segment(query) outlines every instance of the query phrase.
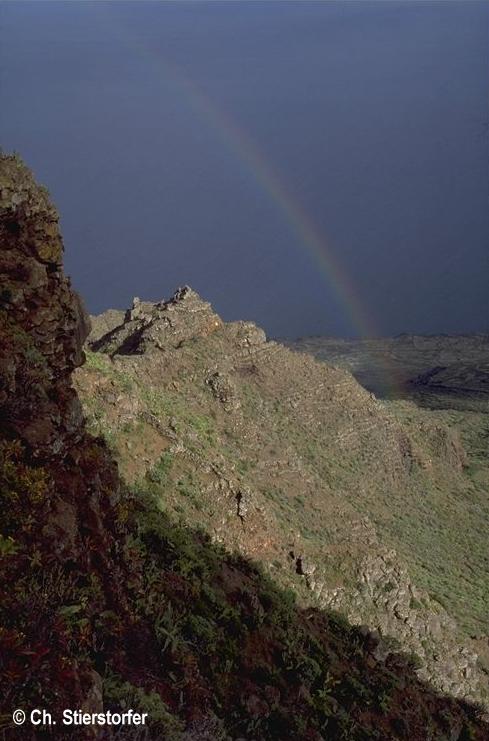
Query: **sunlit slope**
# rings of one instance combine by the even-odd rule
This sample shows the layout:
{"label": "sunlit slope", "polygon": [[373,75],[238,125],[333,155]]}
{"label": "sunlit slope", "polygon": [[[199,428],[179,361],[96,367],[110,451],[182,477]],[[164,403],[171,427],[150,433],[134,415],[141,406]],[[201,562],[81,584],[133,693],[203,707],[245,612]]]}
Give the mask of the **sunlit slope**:
{"label": "sunlit slope", "polygon": [[[136,301],[123,323],[93,344],[85,368],[77,373],[77,384],[93,431],[103,434],[112,446],[126,480],[157,496],[162,509],[205,528],[214,539],[263,561],[280,584],[293,587],[305,603],[337,607],[354,620],[380,629],[388,641],[397,642],[419,655],[420,672],[446,690],[483,694],[486,680],[471,646],[463,647],[459,627],[478,634],[487,632],[484,602],[488,578],[483,547],[466,549],[467,538],[454,548],[449,532],[472,532],[477,536],[472,509],[460,507],[460,497],[471,486],[464,469],[465,455],[457,431],[427,416],[418,422],[393,412],[359,385],[350,374],[266,340],[262,331],[247,322],[225,324],[193,290],[184,288],[171,301],[154,304]],[[474,578],[459,579],[468,559]]]}

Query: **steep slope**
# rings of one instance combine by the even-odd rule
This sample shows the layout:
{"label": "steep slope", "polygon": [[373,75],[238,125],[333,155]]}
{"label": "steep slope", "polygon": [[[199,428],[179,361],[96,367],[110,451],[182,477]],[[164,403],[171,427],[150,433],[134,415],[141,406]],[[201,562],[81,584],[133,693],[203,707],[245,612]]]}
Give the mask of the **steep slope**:
{"label": "steep slope", "polygon": [[[290,343],[290,348],[311,353],[314,357],[350,370],[365,387],[379,392],[385,399],[384,406],[404,427],[419,448],[427,449],[424,464],[431,472],[432,486],[420,483],[418,496],[412,497],[398,521],[387,521],[377,499],[372,499],[372,514],[412,568],[416,582],[435,595],[457,619],[469,635],[482,636],[486,652],[488,647],[489,563],[487,559],[487,532],[489,525],[489,446],[489,394],[488,379],[489,357],[489,335],[477,335],[404,336],[367,340],[341,340],[320,337],[306,338]],[[458,448],[463,447],[463,468],[460,475],[454,475],[452,467],[445,467],[443,453],[447,431]]]}
{"label": "steep slope", "polygon": [[[62,246],[55,210],[18,157],[0,157],[0,273],[2,280],[0,319],[0,497],[3,514],[0,541],[0,717],[3,738],[149,738],[173,740],[302,739],[485,739],[488,731],[476,708],[440,695],[419,681],[408,658],[394,654],[378,656],[378,639],[367,632],[354,631],[333,615],[294,606],[292,595],[275,587],[255,565],[212,544],[204,534],[180,526],[151,502],[129,496],[104,442],[87,434],[71,382],[72,369],[83,361],[82,342],[87,330],[82,307],[61,269]],[[65,707],[93,713],[131,708],[149,713],[149,731],[128,727],[62,727],[60,720]],[[12,726],[12,709],[46,708],[58,722],[58,727]]]}
{"label": "steep slope", "polygon": [[[359,386],[349,373],[325,365],[266,339],[264,333],[250,322],[224,323],[190,287],[179,289],[172,299],[153,304],[136,300],[122,323],[104,336],[89,340],[89,362],[75,377],[93,431],[106,436],[126,478],[141,491],[151,491],[165,511],[204,528],[217,541],[262,561],[279,583],[297,592],[303,604],[339,609],[358,625],[365,624],[381,633],[386,647],[399,646],[417,655],[419,675],[442,690],[481,701],[488,698],[487,674],[467,636],[462,636],[455,619],[467,613],[467,599],[487,589],[489,581],[483,551],[468,555],[465,533],[456,534],[460,522],[474,523],[459,508],[453,532],[445,531],[444,510],[452,489],[463,492],[465,457],[456,432],[426,418],[420,428],[387,412],[385,405]],[[452,551],[454,576],[457,580],[465,557],[483,568],[480,578],[455,593],[444,573]],[[470,629],[487,634],[487,602],[480,599],[469,616]],[[430,509],[441,514],[441,535],[434,529]]]}

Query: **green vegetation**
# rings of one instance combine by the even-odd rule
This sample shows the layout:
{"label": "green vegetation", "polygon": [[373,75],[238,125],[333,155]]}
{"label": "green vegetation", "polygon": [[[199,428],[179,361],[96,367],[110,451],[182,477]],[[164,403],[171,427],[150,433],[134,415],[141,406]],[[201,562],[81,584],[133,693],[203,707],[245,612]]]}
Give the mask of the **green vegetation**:
{"label": "green vegetation", "polygon": [[96,370],[106,375],[112,374],[112,368],[111,370],[112,363],[109,356],[86,349],[85,352],[85,367],[90,370]]}
{"label": "green vegetation", "polygon": [[[194,380],[210,355],[211,344],[200,341],[187,350],[185,370],[174,389],[172,382],[143,384],[131,370],[122,371],[123,363],[119,358],[117,371],[109,358],[101,353],[87,353],[89,368],[111,378],[113,393],[124,394],[124,386],[131,386],[131,397],[138,399],[153,420],[170,427],[194,459],[166,453],[148,465],[143,479],[152,484],[152,491],[178,515],[211,527],[209,518],[216,509],[207,492],[208,480],[202,471],[209,462],[230,471],[273,510],[277,543],[288,541],[291,521],[310,549],[321,551],[334,543],[328,509],[333,505],[355,514],[371,518],[382,541],[396,549],[417,585],[427,590],[433,599],[446,608],[469,634],[486,630],[489,589],[485,534],[489,525],[487,445],[488,429],[485,414],[454,412],[428,412],[405,402],[384,402],[383,406],[393,423],[397,418],[408,433],[419,461],[434,460],[428,469],[416,462],[408,473],[400,470],[397,482],[383,468],[374,446],[390,446],[389,429],[377,443],[366,437],[340,450],[329,437],[328,428],[342,424],[340,407],[326,425],[311,426],[277,398],[267,396],[257,380],[243,379],[238,386],[241,401],[240,428],[229,424],[234,419],[220,410],[206,384]],[[118,427],[106,417],[110,409],[96,398],[85,397],[92,431],[103,434],[122,462],[127,458],[126,440],[144,439],[144,429],[138,436],[136,419],[131,432],[127,423]],[[266,470],[276,460],[299,459],[312,480],[316,480],[313,493],[284,466],[280,485]],[[460,430],[469,457],[463,472],[446,466],[444,456],[451,454],[451,433],[438,430]],[[337,584],[339,574],[345,584],[352,582],[344,558],[340,563],[329,557],[321,566]]]}
{"label": "green vegetation", "polygon": [[148,471],[147,477],[152,483],[163,484],[167,483],[169,474],[171,470],[174,458],[174,456],[169,452],[165,452],[149,472]]}
{"label": "green vegetation", "polygon": [[[373,516],[380,533],[396,548],[409,567],[416,584],[426,589],[431,596],[458,620],[459,625],[470,634],[488,630],[487,606],[489,602],[489,563],[487,553],[487,531],[489,527],[489,503],[485,481],[489,482],[489,467],[484,446],[487,433],[487,416],[472,412],[429,412],[411,409],[409,413],[414,438],[419,437],[423,429],[420,425],[433,418],[448,426],[461,431],[464,446],[468,455],[469,467],[459,471],[449,469],[441,462],[429,477],[415,469],[411,475],[412,483],[407,493],[391,489],[385,503],[380,499],[368,503],[368,513]],[[404,422],[408,421],[403,414],[403,406],[390,401],[390,406]],[[429,430],[425,429],[421,439],[426,446]],[[430,451],[435,462],[437,451]],[[474,482],[474,471],[478,472]]]}

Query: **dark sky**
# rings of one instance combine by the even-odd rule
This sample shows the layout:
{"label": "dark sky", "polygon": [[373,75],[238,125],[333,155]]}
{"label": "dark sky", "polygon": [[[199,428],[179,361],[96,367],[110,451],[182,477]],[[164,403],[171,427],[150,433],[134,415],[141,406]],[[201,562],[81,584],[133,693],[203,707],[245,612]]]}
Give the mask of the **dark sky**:
{"label": "dark sky", "polygon": [[[489,331],[489,2],[369,2],[136,2],[0,2],[0,140],[4,149],[19,151],[51,193],[61,214],[66,246],[66,268],[92,312],[128,305],[134,294],[150,300],[168,297],[178,285],[190,283],[227,319],[254,319],[272,335],[356,334],[366,325],[375,333]],[[304,216],[321,237],[324,260],[319,260],[304,229]],[[351,284],[348,301],[331,272],[333,260]],[[348,309],[353,291],[357,308],[353,323]]]}

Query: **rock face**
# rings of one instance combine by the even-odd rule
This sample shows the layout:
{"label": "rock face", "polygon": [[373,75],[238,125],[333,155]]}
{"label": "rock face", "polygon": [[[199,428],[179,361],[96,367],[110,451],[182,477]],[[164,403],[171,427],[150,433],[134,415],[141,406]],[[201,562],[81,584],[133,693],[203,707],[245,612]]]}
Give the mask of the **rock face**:
{"label": "rock face", "polygon": [[[169,510],[202,528],[217,542],[264,562],[282,585],[296,590],[305,604],[339,610],[357,625],[366,624],[387,642],[418,656],[418,673],[439,689],[476,701],[484,702],[489,690],[486,674],[477,663],[477,651],[447,610],[411,577],[418,560],[416,538],[425,545],[423,568],[436,553],[437,543],[431,532],[436,490],[441,510],[450,504],[443,492],[457,487],[464,492],[465,450],[455,430],[410,410],[414,422],[401,424],[388,407],[358,385],[351,375],[269,341],[261,330],[249,322],[224,323],[204,300],[188,287],[177,291],[172,299],[154,304],[138,301],[127,311],[124,323],[96,342],[88,366],[76,372],[76,382],[94,431],[109,435],[124,475],[139,486],[148,486]],[[411,531],[398,533],[407,510],[412,513]],[[456,574],[466,563],[454,560],[451,567]],[[439,554],[441,569],[446,567],[446,554]],[[446,527],[459,527],[462,520],[458,517]],[[125,413],[130,398],[133,416]]]}
{"label": "rock face", "polygon": [[406,570],[401,565],[395,551],[379,549],[378,553],[367,555],[358,567],[356,586],[352,589],[324,589],[324,583],[310,576],[310,588],[317,593],[322,606],[338,610],[345,614],[352,623],[360,626],[367,622],[378,630],[377,659],[384,660],[397,647],[408,647],[417,658],[419,676],[437,685],[444,692],[463,697],[479,698],[481,689],[478,656],[474,649],[453,639],[456,634],[456,622],[425,592],[415,587]]}
{"label": "rock face", "polygon": [[201,336],[206,336],[220,326],[221,320],[211,309],[210,305],[202,300],[190,287],[186,286],[177,290],[170,300],[157,303],[143,302],[138,298],[134,298],[132,306],[126,313],[124,322],[96,341],[90,340],[90,344],[93,349],[111,354],[116,352],[122,355],[140,354],[170,347],[178,347],[186,341]]}
{"label": "rock face", "polygon": [[[1,574],[3,628],[0,628],[0,650],[15,681],[3,677],[2,692],[6,702],[31,673],[25,665],[24,655],[36,655],[35,646],[46,640],[46,651],[54,652],[53,658],[41,669],[47,698],[54,692],[75,704],[92,693],[94,668],[75,660],[67,646],[62,646],[63,631],[57,622],[56,604],[66,596],[62,586],[67,576],[53,574],[63,564],[71,571],[74,584],[76,573],[92,574],[103,586],[105,604],[114,603],[124,614],[125,598],[118,582],[125,568],[114,554],[114,543],[123,534],[113,516],[123,490],[115,465],[102,441],[95,441],[86,432],[79,400],[71,382],[72,371],[84,361],[83,344],[90,327],[81,301],[62,272],[63,243],[58,228],[58,218],[45,190],[36,185],[30,172],[16,156],[0,158],[0,272],[2,288],[0,318],[0,473],[4,520],[0,542],[6,555],[10,555]],[[66,665],[66,684],[60,693],[58,672]],[[56,595],[47,584],[58,578]],[[38,578],[44,573],[46,587],[43,592]]]}
{"label": "rock face", "polygon": [[71,371],[83,361],[82,345],[89,330],[88,320],[80,300],[61,271],[63,244],[59,233],[57,214],[49,202],[45,191],[35,187],[30,173],[19,166],[15,158],[2,160],[2,171],[0,175],[0,238],[2,246],[1,283],[1,301],[3,305],[0,368],[2,383],[0,398],[3,412],[1,426],[4,434],[17,436],[25,442],[37,457],[63,456],[81,434],[81,407],[69,381]]}
{"label": "rock face", "polygon": [[[78,729],[77,738],[143,738],[185,741],[192,739],[321,741],[326,738],[366,739],[487,739],[487,729],[477,708],[439,695],[419,681],[410,664],[400,655],[381,662],[371,656],[362,633],[315,609],[302,610],[249,561],[213,545],[208,537],[176,523],[150,498],[129,496],[106,444],[87,433],[69,375],[83,360],[82,343],[88,331],[84,313],[61,268],[62,247],[55,211],[18,157],[0,157],[0,271],[3,286],[0,313],[1,376],[0,407],[0,503],[3,515],[0,525],[0,707],[4,738],[19,738],[19,730],[9,723],[12,708],[46,707],[59,722],[63,708],[79,708],[92,713],[130,708],[150,715],[147,729],[95,727]],[[151,356],[167,331],[171,353],[186,341],[184,329],[171,323],[185,301],[196,308],[194,330],[207,338],[210,327],[198,301],[188,291],[171,306],[159,306],[146,324],[147,307],[134,306],[128,319]],[[255,504],[255,492],[229,481],[235,518],[248,522]],[[237,324],[232,331],[240,348],[251,349],[259,333]],[[178,414],[168,430],[168,446],[180,450]],[[50,735],[50,729],[26,726],[21,738],[34,739]],[[169,459],[163,457],[154,477],[164,478]],[[57,738],[73,738],[73,728],[56,728]],[[126,422],[139,406],[125,405]],[[132,350],[138,343],[125,344],[130,332],[123,336],[122,347]],[[301,559],[306,578],[313,573]]]}

